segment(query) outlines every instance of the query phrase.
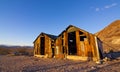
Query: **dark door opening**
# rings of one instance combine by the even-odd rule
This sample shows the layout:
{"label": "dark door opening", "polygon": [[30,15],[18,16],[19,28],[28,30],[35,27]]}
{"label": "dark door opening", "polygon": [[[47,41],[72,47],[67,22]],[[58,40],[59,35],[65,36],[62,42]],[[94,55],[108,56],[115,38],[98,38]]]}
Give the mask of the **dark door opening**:
{"label": "dark door opening", "polygon": [[52,57],[54,57],[54,48],[52,48]]}
{"label": "dark door opening", "polygon": [[40,41],[41,39],[40,44],[40,51],[41,55],[44,55],[45,51],[45,37],[41,37]]}
{"label": "dark door opening", "polygon": [[76,42],[76,33],[75,32],[72,32],[68,33],[68,54],[71,55],[77,55]]}
{"label": "dark door opening", "polygon": [[99,48],[98,51],[99,49],[100,59],[103,59],[103,55],[101,50]]}

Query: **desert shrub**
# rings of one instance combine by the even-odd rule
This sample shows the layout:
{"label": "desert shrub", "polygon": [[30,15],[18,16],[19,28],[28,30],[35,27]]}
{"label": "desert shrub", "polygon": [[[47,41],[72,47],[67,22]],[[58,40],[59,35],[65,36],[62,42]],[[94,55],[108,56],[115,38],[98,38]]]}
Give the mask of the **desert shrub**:
{"label": "desert shrub", "polygon": [[32,56],[33,54],[32,49],[26,48],[18,48],[17,51],[14,52],[14,55],[19,56],[17,55],[21,55]]}
{"label": "desert shrub", "polygon": [[0,55],[5,55],[10,54],[10,50],[6,48],[0,48]]}
{"label": "desert shrub", "polygon": [[25,48],[18,48],[16,53],[15,51],[14,54],[15,55],[28,55],[28,53]]}
{"label": "desert shrub", "polygon": [[19,53],[18,52],[14,52],[13,55],[15,56],[19,56]]}

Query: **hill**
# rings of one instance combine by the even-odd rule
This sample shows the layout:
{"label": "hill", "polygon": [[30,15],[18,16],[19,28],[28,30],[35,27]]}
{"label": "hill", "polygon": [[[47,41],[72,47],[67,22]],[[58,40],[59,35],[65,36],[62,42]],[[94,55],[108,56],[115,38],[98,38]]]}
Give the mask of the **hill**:
{"label": "hill", "polygon": [[4,45],[0,45],[0,55],[14,54],[16,53],[19,54],[28,53],[26,54],[32,55],[33,53],[33,47],[31,46],[12,46]]}
{"label": "hill", "polygon": [[4,45],[0,45],[0,48],[34,48],[31,46],[12,46]]}
{"label": "hill", "polygon": [[113,22],[106,27],[102,30],[96,33],[96,36],[97,34],[98,38],[100,38],[100,39],[103,43],[103,47],[104,51],[108,51],[107,52],[111,50],[114,51],[120,51],[120,20],[117,20]]}

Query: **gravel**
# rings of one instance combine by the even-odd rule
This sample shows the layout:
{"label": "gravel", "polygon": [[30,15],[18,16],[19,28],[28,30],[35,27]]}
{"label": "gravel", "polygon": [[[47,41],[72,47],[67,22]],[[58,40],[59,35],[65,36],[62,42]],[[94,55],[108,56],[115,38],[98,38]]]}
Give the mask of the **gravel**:
{"label": "gravel", "polygon": [[39,58],[31,56],[32,57],[28,56],[0,56],[0,72],[109,72],[107,71],[114,72],[119,72],[120,70],[120,59],[104,62],[102,63],[104,64],[96,64],[95,62],[91,61],[77,61],[65,59],[59,59],[49,58],[51,59],[47,58]]}

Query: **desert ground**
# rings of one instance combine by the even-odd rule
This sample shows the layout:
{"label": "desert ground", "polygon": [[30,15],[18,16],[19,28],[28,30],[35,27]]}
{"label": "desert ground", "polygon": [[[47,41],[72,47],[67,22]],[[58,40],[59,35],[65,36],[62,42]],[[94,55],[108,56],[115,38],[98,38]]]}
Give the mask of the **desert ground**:
{"label": "desert ground", "polygon": [[120,72],[120,58],[115,59],[110,61],[104,62],[101,64],[96,64],[95,62],[91,61],[78,61],[65,59],[61,59],[47,58],[39,58],[31,56],[17,56],[5,55],[1,55],[0,58],[0,72]]}

